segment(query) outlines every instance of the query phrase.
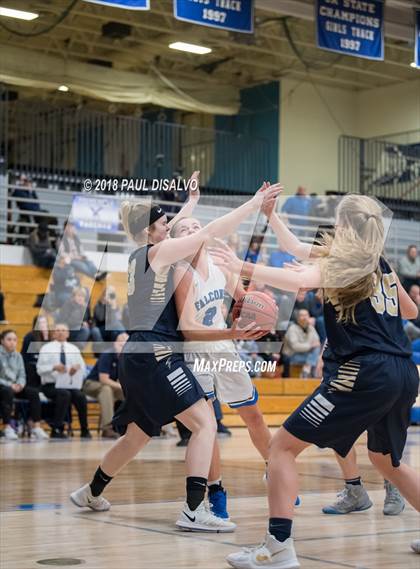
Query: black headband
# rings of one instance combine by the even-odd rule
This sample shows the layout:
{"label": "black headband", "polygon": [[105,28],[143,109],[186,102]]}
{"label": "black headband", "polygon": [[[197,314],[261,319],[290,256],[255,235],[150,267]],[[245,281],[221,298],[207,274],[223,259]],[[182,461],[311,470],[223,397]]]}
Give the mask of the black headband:
{"label": "black headband", "polygon": [[164,210],[159,206],[152,206],[151,210],[142,215],[141,217],[130,223],[130,232],[134,235],[139,233],[165,215]]}

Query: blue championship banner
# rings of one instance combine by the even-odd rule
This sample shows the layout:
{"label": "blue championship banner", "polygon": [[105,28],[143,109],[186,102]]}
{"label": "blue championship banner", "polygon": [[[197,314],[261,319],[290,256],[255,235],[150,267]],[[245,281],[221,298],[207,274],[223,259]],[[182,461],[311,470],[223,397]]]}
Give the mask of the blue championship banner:
{"label": "blue championship banner", "polygon": [[416,64],[417,67],[420,68],[420,10],[416,11],[415,33],[415,56],[414,60]]}
{"label": "blue championship banner", "polygon": [[382,1],[378,0],[317,0],[316,7],[317,42],[319,48],[344,54],[370,59],[384,60],[384,5]]}
{"label": "blue championship banner", "polygon": [[150,10],[150,0],[85,0],[85,1],[102,5],[107,6],[122,8],[134,10]]}
{"label": "blue championship banner", "polygon": [[253,8],[254,0],[174,0],[174,15],[176,19],[206,26],[239,32],[252,33],[254,20]]}

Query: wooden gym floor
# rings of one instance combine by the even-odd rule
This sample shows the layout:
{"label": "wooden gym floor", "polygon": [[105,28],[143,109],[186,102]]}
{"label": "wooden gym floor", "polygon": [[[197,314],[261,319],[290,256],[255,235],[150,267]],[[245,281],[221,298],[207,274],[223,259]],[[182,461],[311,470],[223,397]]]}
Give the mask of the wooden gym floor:
{"label": "wooden gym floor", "polygon": [[[250,442],[245,429],[235,429],[231,439],[221,439],[224,479],[230,498],[229,509],[233,520],[239,524],[236,533],[216,535],[178,532],[173,525],[182,506],[184,490],[184,449],[175,447],[176,439],[154,440],[111,484],[105,493],[113,505],[110,512],[98,513],[78,509],[68,502],[68,493],[89,479],[101,457],[112,442],[97,440],[82,442],[76,436],[72,441],[56,442],[1,442],[0,447],[2,462],[0,475],[1,545],[0,565],[2,569],[32,569],[46,565],[63,567],[79,564],[87,569],[219,569],[227,567],[224,556],[240,547],[262,541],[267,523],[266,491],[262,478],[264,466]],[[369,463],[365,448],[365,442],[362,438],[357,445],[360,468],[374,505],[369,511],[345,516],[326,516],[320,513],[321,506],[332,502],[341,486],[340,473],[330,450],[308,449],[299,459],[302,505],[297,511],[294,534],[302,569],[420,569],[420,557],[410,551],[410,542],[420,536],[418,515],[409,505],[399,517],[385,517],[382,513],[383,492],[381,479]],[[420,428],[411,428],[404,461],[420,469]]]}

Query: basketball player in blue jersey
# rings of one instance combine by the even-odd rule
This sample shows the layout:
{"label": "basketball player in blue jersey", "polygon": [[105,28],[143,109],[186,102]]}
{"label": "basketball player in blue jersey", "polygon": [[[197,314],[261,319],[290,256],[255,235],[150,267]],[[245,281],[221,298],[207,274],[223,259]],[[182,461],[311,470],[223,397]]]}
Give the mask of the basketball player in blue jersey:
{"label": "basketball player in blue jersey", "polygon": [[[271,436],[257,403],[258,393],[233,343],[233,339],[258,339],[267,333],[251,324],[241,329],[238,322],[234,322],[232,328],[227,328],[222,310],[226,291],[233,299],[239,299],[246,293],[237,276],[229,274],[227,268],[220,268],[215,265],[203,246],[195,256],[177,264],[175,271],[176,292],[175,297],[182,334],[187,341],[184,345],[185,359],[208,398],[211,410],[216,391],[218,400],[237,410],[247,427],[252,441],[264,460],[268,461],[268,452]],[[227,496],[221,482],[220,449],[216,438],[209,476],[209,500],[213,514],[229,520],[226,501]],[[195,234],[203,228],[197,219],[185,217],[176,222],[171,230],[171,236],[177,238]],[[216,372],[211,370],[215,363],[216,367],[223,360],[225,367]],[[203,366],[202,372],[193,368],[197,363]]]}
{"label": "basketball player in blue jersey", "polygon": [[381,206],[370,197],[358,195],[345,196],[337,209],[335,237],[324,235],[324,244],[318,247],[300,243],[275,214],[270,216],[270,224],[282,243],[294,241],[296,248],[301,248],[300,258],[313,257],[312,263],[298,271],[257,266],[241,262],[226,245],[213,252],[231,271],[284,290],[295,292],[301,288],[324,288],[324,313],[328,344],[323,354],[324,370],[322,383],[290,416],[274,437],[270,449],[268,475],[270,519],[265,541],[260,546],[229,555],[227,560],[231,566],[242,569],[293,569],[299,567],[291,535],[295,496],[298,490],[296,457],[311,444],[334,449],[340,456],[345,457],[363,432],[368,432],[368,452],[371,462],[384,477],[395,485],[414,508],[420,511],[420,480],[415,469],[400,463],[406,440],[411,408],[417,396],[419,383],[418,371],[411,359],[411,348],[403,329],[402,318],[410,319],[417,316],[417,307],[402,287],[396,274],[382,256],[385,234]]}
{"label": "basketball player in blue jersey", "polygon": [[196,234],[175,240],[169,238],[170,225],[162,208],[139,202],[124,202],[121,207],[121,221],[128,236],[136,243],[138,248],[130,255],[128,269],[128,307],[130,327],[130,336],[120,357],[119,379],[124,392],[125,400],[114,417],[113,424],[123,435],[105,455],[91,482],[71,494],[71,499],[76,506],[102,511],[110,509],[110,503],[101,495],[106,486],[125,465],[149,442],[150,438],[175,417],[192,432],[186,456],[187,479],[186,484],[187,494],[186,503],[176,524],[179,528],[194,531],[227,532],[234,531],[235,524],[214,516],[206,506],[204,499],[216,432],[216,423],[207,403],[203,391],[175,346],[183,339],[179,332],[174,296],[172,264],[195,254],[207,240],[228,234],[249,215],[260,210],[263,204],[273,203],[281,190],[278,184],[269,188],[263,187],[247,202],[235,210],[212,222]]}

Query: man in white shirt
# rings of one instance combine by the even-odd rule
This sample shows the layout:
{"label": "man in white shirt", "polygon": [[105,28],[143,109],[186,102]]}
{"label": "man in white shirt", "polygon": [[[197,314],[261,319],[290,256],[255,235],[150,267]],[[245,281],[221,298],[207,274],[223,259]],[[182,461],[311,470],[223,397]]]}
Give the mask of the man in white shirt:
{"label": "man in white shirt", "polygon": [[[54,331],[54,340],[44,345],[40,350],[37,365],[37,371],[41,379],[41,390],[48,398],[54,400],[54,415],[51,438],[66,438],[64,431],[64,421],[71,404],[75,405],[78,413],[81,430],[81,438],[91,438],[87,422],[87,400],[81,389],[80,376],[84,377],[85,371],[85,363],[78,347],[68,342],[69,330],[65,323],[56,323]],[[79,388],[74,388],[70,385],[73,381],[76,386],[80,383]]]}

